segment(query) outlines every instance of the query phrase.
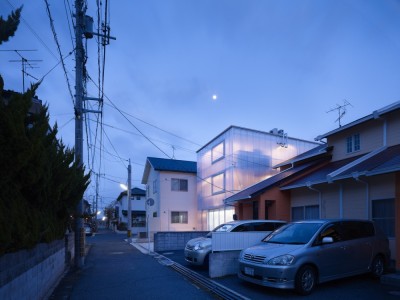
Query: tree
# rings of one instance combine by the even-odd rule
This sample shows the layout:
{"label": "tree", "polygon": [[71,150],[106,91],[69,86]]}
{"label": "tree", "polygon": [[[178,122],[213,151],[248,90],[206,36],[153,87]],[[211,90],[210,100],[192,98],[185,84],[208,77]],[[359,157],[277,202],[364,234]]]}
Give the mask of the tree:
{"label": "tree", "polygon": [[[48,107],[44,106],[39,113],[29,113],[38,84],[34,85],[24,94],[9,92],[4,97],[3,81],[0,75],[0,221],[0,255],[4,253],[32,247],[41,242],[49,242],[63,237],[73,213],[89,183],[89,175],[85,175],[83,167],[74,162],[74,152],[57,139],[57,124],[52,129],[49,124]],[[16,29],[10,29],[4,28],[1,33],[6,32],[5,37],[1,36],[2,40],[7,40],[9,35],[13,35]],[[20,9],[11,15],[19,17]],[[12,21],[10,26],[17,26]],[[0,21],[0,28],[4,25]]]}
{"label": "tree", "polygon": [[22,9],[22,5],[21,7],[17,9],[8,16],[7,20],[4,20],[0,15],[0,45],[4,42],[8,41],[8,39],[14,35],[17,29],[20,22],[20,18]]}
{"label": "tree", "polygon": [[111,204],[104,208],[104,215],[106,218],[107,228],[110,228],[111,222],[114,218],[115,213],[115,209],[113,205]]}

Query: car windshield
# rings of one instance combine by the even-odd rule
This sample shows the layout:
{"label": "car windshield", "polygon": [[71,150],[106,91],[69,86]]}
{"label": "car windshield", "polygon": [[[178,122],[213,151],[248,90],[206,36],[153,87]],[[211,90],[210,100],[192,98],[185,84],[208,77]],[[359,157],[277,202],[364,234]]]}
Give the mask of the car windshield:
{"label": "car windshield", "polygon": [[210,232],[207,235],[207,237],[211,238],[212,234],[212,232],[225,232],[230,231],[230,229],[235,225],[229,224],[222,224],[220,225],[215,228]]}
{"label": "car windshield", "polygon": [[322,223],[293,223],[281,227],[266,237],[262,241],[264,242],[282,244],[295,244],[299,245],[308,243],[310,240],[322,225]]}

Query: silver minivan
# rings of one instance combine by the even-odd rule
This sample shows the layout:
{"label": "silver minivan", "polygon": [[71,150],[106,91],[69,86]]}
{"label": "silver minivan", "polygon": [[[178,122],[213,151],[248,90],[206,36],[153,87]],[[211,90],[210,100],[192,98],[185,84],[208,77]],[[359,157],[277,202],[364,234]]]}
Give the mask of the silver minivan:
{"label": "silver minivan", "polygon": [[275,230],[288,222],[277,220],[238,220],[219,225],[205,236],[189,240],[186,245],[184,250],[185,260],[189,263],[193,265],[199,265],[208,266],[209,254],[211,253],[212,245],[212,232],[237,232],[260,231],[265,231],[267,234]]}
{"label": "silver minivan", "polygon": [[263,239],[262,243],[241,251],[239,258],[239,268],[238,275],[242,280],[269,287],[285,289],[295,289],[299,294],[306,295],[311,293],[316,284],[345,277],[370,272],[376,277],[381,277],[390,259],[389,243],[387,238],[374,222],[363,220],[316,220],[292,222],[280,228]]}

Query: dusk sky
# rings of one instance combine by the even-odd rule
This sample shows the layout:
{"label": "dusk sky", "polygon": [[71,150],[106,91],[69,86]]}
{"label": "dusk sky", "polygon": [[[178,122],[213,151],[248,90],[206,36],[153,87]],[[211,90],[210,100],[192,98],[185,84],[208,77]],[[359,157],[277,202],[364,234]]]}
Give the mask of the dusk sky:
{"label": "dusk sky", "polygon": [[[87,114],[89,138],[85,136],[84,153],[86,169],[100,174],[98,207],[102,208],[117,198],[121,190],[118,183],[126,183],[128,159],[132,162],[132,187],[144,188],[141,182],[145,161],[148,156],[196,161],[196,151],[228,127],[234,125],[264,131],[275,128],[282,129],[291,137],[310,140],[338,127],[338,112],[329,110],[350,102],[341,121],[343,125],[369,114],[375,110],[400,100],[400,1],[390,0],[120,0],[108,0],[109,9],[108,13],[111,36],[116,37],[106,48],[102,148],[99,142],[95,144],[96,114]],[[26,60],[39,60],[26,69],[25,86],[45,76],[36,94],[49,108],[51,125],[58,124],[60,138],[70,147],[74,147],[75,128],[73,102],[64,73],[44,0],[0,0],[0,14],[4,19],[15,9],[23,5],[21,22],[15,36],[0,46],[0,72],[5,82],[5,89],[22,92],[21,63],[11,61],[21,59],[17,52],[4,50],[37,50],[19,52]],[[75,12],[74,0],[47,0],[62,55],[67,56],[74,48],[74,31],[70,14]],[[87,41],[87,69],[92,80],[87,83],[88,96],[97,97],[98,69],[97,37]],[[65,59],[68,80],[73,96],[75,93],[75,62],[73,53]],[[97,30],[96,0],[87,0],[87,14],[95,19],[93,29]],[[85,195],[85,199],[91,200],[95,194],[95,176]],[[106,0],[102,0],[103,8],[103,20]]]}

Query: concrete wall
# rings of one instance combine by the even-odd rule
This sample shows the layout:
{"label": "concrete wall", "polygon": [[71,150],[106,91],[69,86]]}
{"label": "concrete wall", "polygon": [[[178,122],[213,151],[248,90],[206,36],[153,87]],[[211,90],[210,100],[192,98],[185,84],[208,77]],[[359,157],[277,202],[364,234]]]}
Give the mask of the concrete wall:
{"label": "concrete wall", "polygon": [[14,253],[5,254],[0,259],[0,299],[16,300],[23,299],[44,299],[50,295],[62,277],[66,269],[66,264],[72,261],[74,254],[73,247],[73,234],[63,239],[47,244],[38,244],[35,248],[28,250],[24,250]]}
{"label": "concrete wall", "polygon": [[209,231],[183,231],[181,232],[158,232],[154,234],[154,251],[157,252],[161,251],[180,250],[184,249],[187,242],[192,239],[198,237],[205,236]]}
{"label": "concrete wall", "polygon": [[224,277],[222,276],[237,274],[239,268],[238,257],[239,259],[240,250],[234,251],[214,252],[210,254],[209,267],[209,278]]}

